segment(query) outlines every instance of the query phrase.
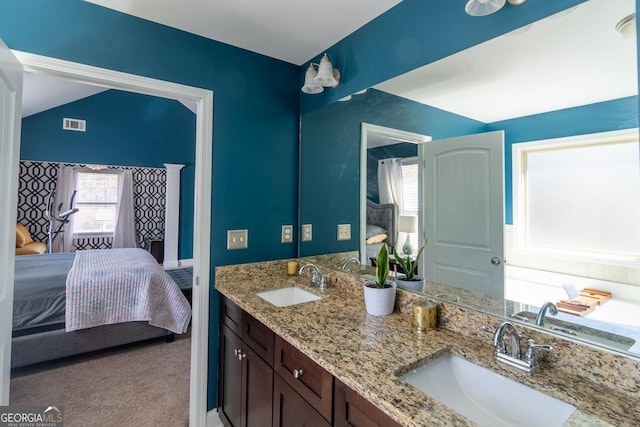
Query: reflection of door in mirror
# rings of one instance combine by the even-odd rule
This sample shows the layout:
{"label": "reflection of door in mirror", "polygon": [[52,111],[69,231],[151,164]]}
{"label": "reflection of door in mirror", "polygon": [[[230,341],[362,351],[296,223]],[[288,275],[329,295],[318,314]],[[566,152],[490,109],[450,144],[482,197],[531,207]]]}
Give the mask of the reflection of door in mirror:
{"label": "reflection of door in mirror", "polygon": [[504,240],[503,234],[504,214],[504,163],[503,156],[504,132],[498,131],[434,141],[425,144],[424,205],[423,209],[426,233],[429,243],[425,251],[423,275],[429,280],[470,290],[475,290],[495,298],[502,299],[504,295],[504,266],[503,262]]}

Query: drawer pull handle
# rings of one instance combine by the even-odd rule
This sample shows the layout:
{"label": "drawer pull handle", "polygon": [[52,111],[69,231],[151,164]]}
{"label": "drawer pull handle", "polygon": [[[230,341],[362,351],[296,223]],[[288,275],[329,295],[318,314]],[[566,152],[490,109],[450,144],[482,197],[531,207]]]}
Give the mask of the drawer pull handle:
{"label": "drawer pull handle", "polygon": [[240,360],[240,361],[245,358],[246,358],[246,353],[243,353],[239,352],[238,356],[238,360]]}
{"label": "drawer pull handle", "polygon": [[234,349],[234,355],[237,356],[240,354],[241,350],[239,349]]}
{"label": "drawer pull handle", "polygon": [[300,379],[302,376],[304,371],[301,369],[294,369],[293,371],[293,375],[295,379]]}

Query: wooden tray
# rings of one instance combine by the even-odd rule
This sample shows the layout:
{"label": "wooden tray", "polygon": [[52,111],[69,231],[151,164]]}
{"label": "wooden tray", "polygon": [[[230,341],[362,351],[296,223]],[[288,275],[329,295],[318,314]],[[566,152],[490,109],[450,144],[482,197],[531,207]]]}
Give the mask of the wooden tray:
{"label": "wooden tray", "polygon": [[609,292],[586,288],[580,291],[577,297],[567,300],[562,300],[556,303],[558,310],[572,315],[585,316],[594,311],[596,307],[600,306],[608,301],[611,297],[611,293]]}

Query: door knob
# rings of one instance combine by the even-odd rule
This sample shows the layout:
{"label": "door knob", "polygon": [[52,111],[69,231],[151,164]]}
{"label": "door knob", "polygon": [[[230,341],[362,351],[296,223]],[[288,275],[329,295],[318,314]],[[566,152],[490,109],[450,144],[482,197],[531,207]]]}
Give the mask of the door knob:
{"label": "door knob", "polygon": [[303,369],[295,369],[294,368],[293,373],[295,379],[300,379],[302,377],[303,373]]}
{"label": "door knob", "polygon": [[498,257],[494,257],[491,259],[491,263],[494,265],[498,265],[502,262],[501,261]]}

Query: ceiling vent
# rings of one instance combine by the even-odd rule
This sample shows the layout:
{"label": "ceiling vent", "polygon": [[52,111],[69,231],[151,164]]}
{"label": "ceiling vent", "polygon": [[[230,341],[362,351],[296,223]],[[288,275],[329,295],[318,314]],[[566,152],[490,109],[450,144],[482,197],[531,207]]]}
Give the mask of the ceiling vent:
{"label": "ceiling vent", "polygon": [[78,119],[64,118],[63,121],[63,129],[65,130],[69,130],[85,132],[86,130],[86,122],[87,121]]}

